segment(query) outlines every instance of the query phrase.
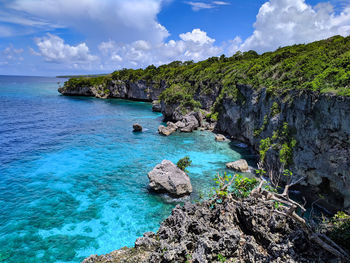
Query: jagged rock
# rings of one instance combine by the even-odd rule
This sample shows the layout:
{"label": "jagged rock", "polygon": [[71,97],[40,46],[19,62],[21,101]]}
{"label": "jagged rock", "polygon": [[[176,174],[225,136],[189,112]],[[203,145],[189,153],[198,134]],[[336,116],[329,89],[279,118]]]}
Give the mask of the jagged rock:
{"label": "jagged rock", "polygon": [[180,129],[185,127],[186,126],[184,122],[180,121],[178,121],[174,124],[179,128],[180,128]]}
{"label": "jagged rock", "polygon": [[220,134],[217,134],[216,136],[215,134],[215,140],[220,142],[228,140],[227,139],[224,135]]}
{"label": "jagged rock", "polygon": [[181,128],[180,131],[183,132],[191,132],[199,127],[200,125],[199,121],[196,116],[199,114],[192,112],[191,113],[183,117],[182,121],[185,125],[185,127]]}
{"label": "jagged rock", "polygon": [[171,123],[170,126],[168,123],[167,125],[169,126],[160,125],[158,128],[159,135],[160,134],[167,136],[171,135],[173,133],[177,130],[177,126],[175,124]]}
{"label": "jagged rock", "polygon": [[142,130],[142,126],[140,124],[136,123],[134,124],[133,125],[133,131],[136,132],[141,132]]}
{"label": "jagged rock", "polygon": [[232,169],[239,172],[247,172],[249,169],[247,161],[243,159],[238,160],[233,162],[226,163],[226,167],[229,169]]}
{"label": "jagged rock", "polygon": [[212,262],[221,262],[217,259],[219,254],[226,258],[228,262],[280,263],[285,262],[292,263],[337,262],[334,257],[311,240],[298,222],[292,218],[277,213],[274,207],[274,203],[264,199],[250,197],[246,199],[231,201],[227,199],[220,203],[214,203],[206,201],[194,204],[186,202],[182,207],[177,205],[168,218],[164,220],[156,233],[145,233],[143,237],[136,240],[134,248],[123,248],[106,255],[89,257],[82,263],[96,263],[119,262],[132,263],[184,262],[188,261],[197,263]]}
{"label": "jagged rock", "polygon": [[[245,103],[233,100],[228,96],[224,97],[222,103],[222,109],[219,114],[217,129],[251,146],[258,151],[261,139],[273,136],[274,132],[280,130],[283,123],[288,123],[289,128],[293,133],[293,137],[297,142],[297,146],[293,148],[293,159],[288,169],[295,174],[306,175],[305,186],[297,186],[305,195],[310,198],[309,203],[318,198],[318,194],[325,194],[324,189],[328,189],[325,198],[317,203],[332,211],[350,208],[350,193],[349,189],[350,175],[350,97],[333,96],[328,94],[320,94],[312,92],[301,92],[297,90],[293,90],[283,95],[283,100],[278,99],[274,96],[270,96],[266,89],[256,90],[248,85],[236,85]],[[265,162],[269,164],[266,169],[277,174],[281,166],[279,158],[279,147],[272,148],[266,152]],[[279,114],[267,122],[259,137],[254,136],[254,131],[262,127],[264,120],[264,116],[270,116],[272,105],[279,101],[279,108],[283,114]],[[280,180],[287,180],[283,176]]]}
{"label": "jagged rock", "polygon": [[159,100],[154,100],[152,103],[152,111],[157,112],[161,112],[161,105]]}
{"label": "jagged rock", "polygon": [[192,187],[189,176],[183,171],[170,161],[168,160],[164,160],[153,169],[153,170],[148,173],[148,177],[150,182],[149,185],[150,188],[156,191],[169,193],[171,196],[179,197],[190,194],[192,191]]}

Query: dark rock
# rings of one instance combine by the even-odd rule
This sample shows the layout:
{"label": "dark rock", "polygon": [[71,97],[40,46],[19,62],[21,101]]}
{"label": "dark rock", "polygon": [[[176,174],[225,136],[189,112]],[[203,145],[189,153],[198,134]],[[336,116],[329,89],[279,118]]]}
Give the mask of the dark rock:
{"label": "dark rock", "polygon": [[190,194],[192,191],[192,187],[189,176],[183,171],[170,161],[168,160],[164,160],[159,164],[151,171],[148,174],[149,182],[150,180],[149,186],[152,190],[160,192],[164,192],[168,193],[173,196],[179,197]]}
{"label": "dark rock", "polygon": [[229,169],[232,169],[239,172],[246,172],[250,169],[249,168],[247,161],[243,159],[238,160],[233,162],[226,163],[226,167]]}
{"label": "dark rock", "polygon": [[[281,98],[277,99],[267,93],[266,89],[256,90],[248,85],[237,85],[237,88],[242,96],[240,101],[235,101],[228,97],[224,97],[222,104],[223,108],[219,115],[217,129],[228,134],[234,138],[248,144],[258,151],[261,139],[272,136],[285,122],[289,125],[293,138],[297,141],[297,145],[293,150],[293,159],[289,168],[296,175],[303,175],[307,176],[304,186],[299,186],[303,193],[308,193],[309,196],[317,199],[320,193],[326,197],[318,203],[330,210],[336,210],[350,208],[350,193],[349,189],[350,181],[350,97],[333,96],[328,94],[319,94],[311,92],[291,91],[287,93]],[[280,169],[279,150],[271,148],[266,154],[265,161],[269,164],[266,169],[275,173]],[[254,137],[254,131],[262,127],[265,116],[271,116],[271,107],[278,100],[280,112],[268,121],[260,135]]]}
{"label": "dark rock", "polygon": [[295,263],[300,262],[308,263],[315,262],[323,263],[330,262],[337,262],[333,256],[310,240],[299,223],[292,218],[274,212],[274,203],[261,199],[250,198],[244,200],[226,201],[219,203],[204,202],[195,204],[185,203],[183,207],[177,205],[168,218],[164,220],[156,234],[147,233],[135,242],[135,248],[121,249],[106,255],[98,256],[92,256],[84,261],[84,263],[130,262],[175,262],[184,262],[188,261],[200,263],[205,262],[219,262],[218,258],[219,254],[230,262],[280,263],[285,262]]}
{"label": "dark rock", "polygon": [[134,124],[133,125],[133,131],[136,132],[141,132],[142,130],[142,126],[140,124],[136,123]]}

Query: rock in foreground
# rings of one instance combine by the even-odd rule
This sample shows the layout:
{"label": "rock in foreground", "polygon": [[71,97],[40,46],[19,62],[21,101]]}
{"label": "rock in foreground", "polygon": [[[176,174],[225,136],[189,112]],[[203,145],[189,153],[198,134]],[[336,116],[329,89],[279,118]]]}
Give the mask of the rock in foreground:
{"label": "rock in foreground", "polygon": [[150,180],[149,186],[152,190],[160,192],[166,192],[172,196],[179,197],[190,194],[192,191],[192,187],[189,176],[183,171],[170,161],[168,160],[164,160],[159,164],[151,171],[148,174],[149,182]]}
{"label": "rock in foreground", "polygon": [[[280,214],[276,210],[273,203],[261,199],[249,198],[241,201],[226,201],[219,203],[204,202],[195,204],[187,203],[182,207],[176,206],[172,213],[161,225],[156,234],[149,232],[142,237],[136,240],[134,248],[123,248],[106,255],[98,256],[94,255],[86,259],[82,263],[133,262],[145,263],[150,262],[154,263],[163,262],[189,262],[196,263],[219,262],[286,262],[290,263],[299,262],[339,262],[330,254],[310,240],[298,222],[293,219]],[[222,261],[223,257],[227,259]]]}
{"label": "rock in foreground", "polygon": [[226,163],[226,167],[229,169],[232,169],[239,172],[246,172],[250,169],[249,168],[247,161],[243,159],[238,160],[233,162]]}

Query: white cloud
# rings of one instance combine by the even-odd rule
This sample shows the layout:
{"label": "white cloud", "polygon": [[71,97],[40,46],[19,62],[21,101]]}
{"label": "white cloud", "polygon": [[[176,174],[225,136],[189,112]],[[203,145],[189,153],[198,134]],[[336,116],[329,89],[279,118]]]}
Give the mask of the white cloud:
{"label": "white cloud", "polygon": [[189,1],[184,3],[190,5],[193,11],[198,11],[204,9],[211,9],[215,8],[219,6],[230,5],[230,3],[229,2],[221,1],[203,2],[197,2]]}
{"label": "white cloud", "polygon": [[45,23],[59,27],[64,27],[72,29],[86,36],[90,41],[93,39],[110,39],[123,42],[130,42],[142,39],[154,42],[160,42],[169,35],[166,29],[157,22],[157,14],[160,12],[162,1],[160,0],[81,0],[77,1],[67,0],[16,0],[5,3],[5,8],[16,16],[16,19],[2,16],[2,20],[11,20],[11,22],[23,25],[32,23],[31,27],[41,27]]}
{"label": "white cloud", "polygon": [[230,3],[229,2],[221,1],[213,1],[213,4],[218,5],[230,5]]}
{"label": "white cloud", "polygon": [[214,8],[214,5],[202,2],[194,2],[190,1],[185,3],[189,4],[191,6],[193,11],[198,11],[202,9],[210,9]]}
{"label": "white cloud", "polygon": [[214,42],[215,40],[207,36],[207,33],[198,29],[193,29],[193,31],[182,34],[179,35],[180,38],[185,41],[192,41],[200,45],[206,44],[208,43],[210,44]]}
{"label": "white cloud", "polygon": [[32,50],[32,54],[40,54],[40,56],[44,57],[45,61],[49,62],[60,63],[73,63],[77,65],[80,64],[84,64],[95,61],[98,59],[96,56],[90,54],[89,48],[85,43],[81,43],[75,46],[70,46],[72,45],[65,44],[63,39],[57,36],[48,33],[45,37],[38,38],[34,39],[39,50],[39,52]]}
{"label": "white cloud", "polygon": [[196,61],[205,59],[212,56],[219,56],[224,51],[219,47],[214,45],[215,39],[210,38],[207,33],[198,29],[192,29],[194,30],[180,35],[180,40],[177,41],[173,40],[166,42],[155,44],[142,40],[136,41],[129,44],[117,43],[113,41],[103,42],[99,45],[99,49],[104,57],[101,61],[103,61],[103,68],[113,70],[117,68],[128,67],[143,67],[151,64],[160,65],[176,60],[194,60]]}
{"label": "white cloud", "polygon": [[261,52],[273,50],[281,46],[289,45],[299,43],[306,43],[330,37],[337,34],[345,36],[350,35],[350,6],[348,5],[338,14],[334,13],[333,6],[329,3],[321,3],[313,7],[310,5],[306,4],[304,0],[270,0],[261,6],[254,27],[255,29],[252,35],[246,39],[239,49],[244,50],[248,50],[252,49]]}

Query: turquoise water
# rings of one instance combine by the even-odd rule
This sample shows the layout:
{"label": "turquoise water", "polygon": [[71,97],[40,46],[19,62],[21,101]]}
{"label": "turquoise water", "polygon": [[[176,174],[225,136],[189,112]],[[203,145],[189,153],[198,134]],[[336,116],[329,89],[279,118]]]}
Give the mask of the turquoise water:
{"label": "turquoise water", "polygon": [[[147,189],[148,181],[147,172],[164,159],[168,159],[174,162],[186,155],[190,156],[193,163],[188,169],[194,189],[192,200],[197,199],[201,192],[207,193],[212,186],[213,178],[216,172],[223,172],[226,162],[249,156],[249,150],[236,148],[232,144],[215,142],[213,134],[206,132],[196,132],[191,134],[177,133],[169,137],[164,137],[157,134],[157,126],[162,123],[161,114],[152,112],[150,103],[62,96],[57,93],[57,82],[64,80],[53,78],[16,77],[0,76],[0,262],[78,262],[91,254],[103,254],[124,246],[132,246],[136,238],[146,231],[155,231],[162,220],[168,216],[175,204],[164,197],[149,193]],[[144,127],[144,132],[137,134],[132,132],[132,125],[136,121]]]}

